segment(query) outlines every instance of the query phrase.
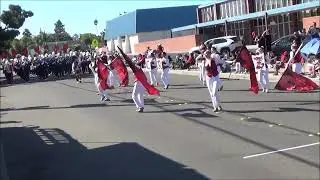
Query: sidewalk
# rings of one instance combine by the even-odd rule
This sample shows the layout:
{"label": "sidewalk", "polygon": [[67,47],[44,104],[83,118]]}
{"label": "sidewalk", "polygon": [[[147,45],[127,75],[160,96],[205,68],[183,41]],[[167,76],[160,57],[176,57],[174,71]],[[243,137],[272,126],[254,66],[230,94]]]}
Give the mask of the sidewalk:
{"label": "sidewalk", "polygon": [[[230,73],[220,73],[220,78],[240,79],[250,80],[249,79],[249,74],[235,74],[233,71],[230,76]],[[174,70],[170,69],[169,73],[171,74],[188,75],[194,76],[198,76],[198,74],[199,74],[197,70],[189,70],[191,71],[183,70]],[[277,76],[272,73],[274,72],[269,72],[269,81],[272,82],[278,82],[279,78],[280,80],[281,75],[280,72]],[[319,85],[320,83],[319,79],[318,77],[314,78],[311,78],[307,77],[312,80]]]}
{"label": "sidewalk", "polygon": [[[235,74],[234,72],[230,74],[231,73],[220,73],[220,78],[229,79],[238,79],[249,80],[249,74]],[[169,72],[169,74],[185,75],[194,76],[198,76],[199,73],[198,70],[189,70],[191,71],[185,70],[176,70],[170,69]],[[274,72],[269,72],[269,82],[278,82],[281,76],[281,73],[278,73],[280,74],[276,76],[272,73]],[[312,80],[319,85],[320,85],[320,82],[319,77],[313,78],[311,78],[307,77]],[[160,71],[162,70],[158,70],[158,73],[162,72]],[[129,71],[132,71],[130,70],[132,69],[128,68]],[[144,72],[147,72],[145,71],[147,70],[143,69]]]}

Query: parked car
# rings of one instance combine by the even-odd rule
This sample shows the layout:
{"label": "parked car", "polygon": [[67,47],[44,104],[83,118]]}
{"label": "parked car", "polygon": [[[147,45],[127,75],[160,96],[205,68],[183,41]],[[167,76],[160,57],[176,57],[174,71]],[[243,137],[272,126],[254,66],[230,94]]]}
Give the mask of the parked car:
{"label": "parked car", "polygon": [[[204,42],[204,43],[207,47],[211,48],[212,46],[216,48],[219,53],[223,55],[224,54],[228,54],[233,51],[234,51],[239,47],[241,47],[241,43],[240,38],[239,38],[236,36],[223,36],[225,37],[221,37],[210,39]],[[190,49],[189,53],[199,51],[199,45],[198,47],[194,47]]]}
{"label": "parked car", "polygon": [[[282,52],[286,51],[290,52],[291,50],[291,46],[294,40],[294,35],[288,35],[281,38],[280,38],[273,42],[272,43],[271,47],[273,52],[274,52],[276,56],[280,56]],[[311,36],[304,36],[306,37],[302,40],[303,46],[308,42],[311,40]]]}

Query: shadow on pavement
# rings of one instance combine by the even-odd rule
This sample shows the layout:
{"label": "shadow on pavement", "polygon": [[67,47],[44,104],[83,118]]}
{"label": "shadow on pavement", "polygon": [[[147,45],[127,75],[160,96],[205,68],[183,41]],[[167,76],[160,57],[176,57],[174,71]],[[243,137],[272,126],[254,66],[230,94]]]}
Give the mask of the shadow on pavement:
{"label": "shadow on pavement", "polygon": [[226,110],[226,112],[237,113],[249,113],[266,112],[296,112],[300,111],[315,112],[320,112],[320,110],[318,109],[314,109],[298,108],[289,108],[279,107],[278,109],[268,110]]}
{"label": "shadow on pavement", "polygon": [[[217,117],[217,116],[207,113],[201,110],[204,108],[192,108],[174,109],[175,110],[169,109],[164,109],[163,107],[161,103],[161,106],[163,109],[158,111],[148,111],[144,112],[144,114],[153,113],[179,113],[180,116],[184,117],[201,118],[210,118]],[[160,104],[159,105],[160,107]]]}
{"label": "shadow on pavement", "polygon": [[[60,78],[50,75],[47,79],[41,80],[37,77],[35,76],[30,76],[30,78],[29,82],[24,81],[24,80],[17,76],[14,76],[13,82],[14,83],[10,85],[6,82],[5,78],[1,80],[0,81],[0,87],[5,87],[19,85],[19,84],[32,83],[45,82],[56,81],[72,79],[76,78],[72,75],[67,75],[63,77],[60,77]],[[82,78],[94,77],[93,76],[92,74],[82,74]]]}
{"label": "shadow on pavement", "polygon": [[67,106],[55,107],[47,106],[49,105],[43,106],[36,106],[20,108],[8,108],[0,109],[1,112],[12,111],[16,111],[33,110],[42,110],[59,109],[66,109],[83,108],[91,108],[104,107],[113,106],[111,107],[120,106],[132,106],[132,104],[115,104],[109,105],[104,102],[100,102],[102,103],[92,104],[82,104]]}
{"label": "shadow on pavement", "polygon": [[17,123],[21,123],[23,121],[0,121],[0,124],[6,124]]}
{"label": "shadow on pavement", "polygon": [[99,180],[107,180],[105,179],[120,180],[177,180],[200,180],[209,179],[194,170],[149,150],[136,143],[110,143],[110,145],[99,148],[92,149],[88,149],[62,130],[58,129],[41,129],[35,128],[23,127],[21,128],[2,128],[2,142],[4,146],[4,153],[10,180]]}

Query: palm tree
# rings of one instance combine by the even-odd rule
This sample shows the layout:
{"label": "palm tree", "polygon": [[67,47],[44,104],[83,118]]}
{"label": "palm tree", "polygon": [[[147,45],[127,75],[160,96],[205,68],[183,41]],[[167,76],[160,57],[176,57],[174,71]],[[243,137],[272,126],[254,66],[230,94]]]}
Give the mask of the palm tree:
{"label": "palm tree", "polygon": [[94,24],[96,27],[96,31],[97,33],[96,34],[98,35],[98,30],[97,26],[98,24],[98,20],[96,19],[94,20]]}

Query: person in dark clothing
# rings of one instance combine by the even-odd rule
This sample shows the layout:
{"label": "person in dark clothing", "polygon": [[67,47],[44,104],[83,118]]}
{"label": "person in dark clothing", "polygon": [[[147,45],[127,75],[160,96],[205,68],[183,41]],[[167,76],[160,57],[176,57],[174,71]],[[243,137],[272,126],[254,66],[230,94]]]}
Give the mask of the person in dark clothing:
{"label": "person in dark clothing", "polygon": [[8,60],[5,61],[5,62],[3,71],[5,75],[7,83],[10,84],[12,84],[13,80],[13,71],[14,71],[13,67],[12,62],[11,62]]}
{"label": "person in dark clothing", "polygon": [[267,30],[263,32],[263,33],[258,39],[258,46],[259,48],[264,47],[265,53],[272,51],[271,47],[272,41],[272,39],[271,34],[269,29],[267,29]]}

